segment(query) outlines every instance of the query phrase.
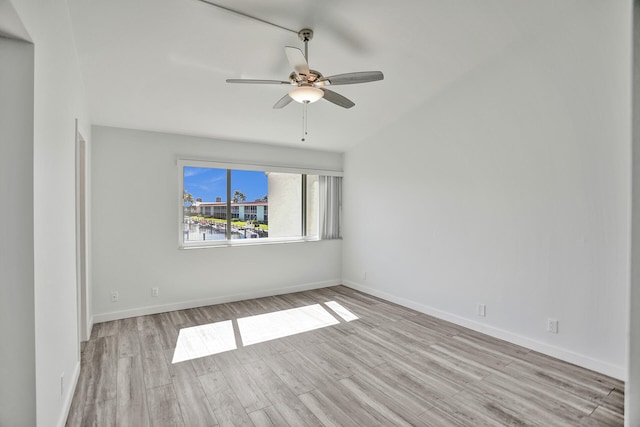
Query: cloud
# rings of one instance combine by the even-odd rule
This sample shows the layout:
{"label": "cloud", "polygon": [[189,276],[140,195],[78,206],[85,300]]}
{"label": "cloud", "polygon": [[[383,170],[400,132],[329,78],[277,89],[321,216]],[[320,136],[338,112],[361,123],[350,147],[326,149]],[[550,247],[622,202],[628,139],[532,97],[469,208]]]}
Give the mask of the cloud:
{"label": "cloud", "polygon": [[219,182],[223,182],[226,181],[226,174],[225,176],[221,176],[215,177],[209,180],[203,182],[205,182],[209,184],[215,184]]}
{"label": "cloud", "polygon": [[201,168],[195,168],[185,167],[184,170],[184,177],[190,177],[195,176],[201,173],[203,171],[199,170]]}

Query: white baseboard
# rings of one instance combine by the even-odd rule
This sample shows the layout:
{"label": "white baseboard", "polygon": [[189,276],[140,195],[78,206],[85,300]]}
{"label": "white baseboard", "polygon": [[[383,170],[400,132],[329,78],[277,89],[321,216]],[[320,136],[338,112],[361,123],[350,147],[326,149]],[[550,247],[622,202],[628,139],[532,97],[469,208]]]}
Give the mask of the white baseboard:
{"label": "white baseboard", "polygon": [[139,316],[192,308],[231,302],[277,295],[291,293],[340,285],[342,282],[341,278],[328,281],[311,283],[280,288],[260,290],[249,292],[195,300],[177,302],[168,304],[149,306],[127,310],[96,314],[93,316],[91,325],[97,323]]}
{"label": "white baseboard", "polygon": [[79,359],[75,365],[70,384],[67,385],[65,390],[64,401],[60,418],[57,424],[58,427],[64,427],[66,424],[75,391],[79,377],[80,373],[81,365]]}
{"label": "white baseboard", "polygon": [[612,377],[626,382],[626,369],[622,367],[562,348],[554,346],[508,331],[481,323],[419,303],[362,285],[353,281],[343,280],[343,285],[362,292],[447,321],[485,334],[547,355]]}

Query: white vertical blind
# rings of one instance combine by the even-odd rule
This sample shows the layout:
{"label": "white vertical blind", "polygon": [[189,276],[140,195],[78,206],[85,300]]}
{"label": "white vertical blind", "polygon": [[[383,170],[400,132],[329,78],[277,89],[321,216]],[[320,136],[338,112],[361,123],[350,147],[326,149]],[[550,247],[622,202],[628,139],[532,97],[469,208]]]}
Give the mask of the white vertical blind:
{"label": "white vertical blind", "polygon": [[320,230],[320,239],[339,239],[342,237],[341,230],[342,197],[342,177],[332,176],[320,176],[319,178]]}

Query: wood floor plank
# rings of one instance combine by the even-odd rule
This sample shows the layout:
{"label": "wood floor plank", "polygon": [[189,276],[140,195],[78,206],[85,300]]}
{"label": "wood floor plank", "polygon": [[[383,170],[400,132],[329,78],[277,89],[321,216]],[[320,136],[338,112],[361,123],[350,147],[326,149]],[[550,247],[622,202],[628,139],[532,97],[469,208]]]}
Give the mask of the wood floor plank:
{"label": "wood floor plank", "polygon": [[211,427],[219,425],[200,382],[192,365],[189,361],[185,361],[170,365],[170,370],[173,382],[175,394],[181,411],[183,420],[186,426],[199,427]]}
{"label": "wood floor plank", "polygon": [[[415,417],[408,413],[403,411],[395,402],[385,398],[375,390],[364,390],[361,386],[351,378],[340,379],[340,383],[365,405],[369,407],[371,411],[375,411],[388,420],[391,425],[398,426],[409,426],[416,425]],[[394,409],[398,411],[395,413]]]}
{"label": "wood floor plank", "polygon": [[119,330],[119,322],[120,321],[116,320],[115,321],[111,321],[102,323],[100,328],[98,330],[98,337],[102,337],[111,336],[117,335]]}
{"label": "wood floor plank", "polygon": [[249,413],[249,416],[255,427],[275,427],[286,426],[290,425],[280,414],[273,406],[272,406]]}
{"label": "wood floor plank", "polygon": [[188,322],[188,318],[184,315],[184,311],[182,310],[175,310],[167,313],[171,321],[176,327],[180,327]]}
{"label": "wood floor plank", "polygon": [[92,363],[92,368],[89,373],[88,383],[87,402],[97,402],[107,400],[113,400],[116,398],[117,380],[117,336],[110,335],[97,338],[95,344]]}
{"label": "wood floor plank", "polygon": [[187,309],[182,311],[183,315],[186,319],[185,323],[180,326],[182,327],[189,327],[207,324],[211,322],[203,313],[199,308],[193,308],[191,309]]}
{"label": "wood floor plank", "polygon": [[397,321],[390,322],[382,327],[388,329],[394,333],[403,335],[415,341],[420,341],[429,344],[437,343],[449,337],[449,336],[437,330],[426,328],[407,319],[401,319]]}
{"label": "wood floor plank", "polygon": [[546,370],[562,376],[574,378],[575,382],[581,386],[598,392],[607,394],[615,388],[620,390],[624,389],[624,384],[620,381],[584,368],[568,363],[534,351],[530,351],[521,358],[533,365],[544,368]]}
{"label": "wood floor plank", "polygon": [[355,421],[351,418],[342,410],[326,398],[326,396],[317,390],[313,390],[309,392],[299,396],[299,398],[312,413],[321,421],[323,425],[332,427],[353,426],[357,425]]}
{"label": "wood floor plank", "polygon": [[118,362],[117,387],[117,424],[123,426],[136,426],[145,427],[150,425],[149,414],[147,403],[147,397],[143,377],[142,363],[139,355],[134,357],[120,358]]}
{"label": "wood floor plank", "polygon": [[524,425],[522,421],[516,418],[510,417],[507,414],[503,415],[498,411],[497,412],[491,407],[485,408],[477,403],[473,395],[468,395],[463,392],[458,395],[433,402],[435,407],[425,414],[424,418],[429,419],[431,415],[441,419],[448,420],[442,425],[448,425],[475,426],[520,426]]}
{"label": "wood floor plank", "polygon": [[520,387],[516,384],[499,381],[483,381],[481,389],[477,387],[477,383],[469,384],[464,393],[465,399],[471,399],[491,412],[506,414],[514,419],[519,419],[525,424],[534,424],[546,426],[564,426],[578,423],[580,419],[588,415],[579,411],[565,407],[561,404],[555,405],[547,401],[548,397],[541,399],[534,389]]}
{"label": "wood floor plank", "polygon": [[585,381],[567,371],[562,371],[558,369],[552,369],[548,366],[540,365],[535,365],[527,361],[517,360],[503,368],[503,372],[516,376],[526,376],[550,388],[559,388],[569,390],[573,393],[597,402],[601,402],[611,392],[612,388],[604,384],[590,381]]}
{"label": "wood floor plank", "polygon": [[409,354],[417,351],[424,350],[428,351],[429,347],[429,344],[397,333],[384,327],[374,327],[369,330],[368,337],[376,337],[378,342],[382,341],[389,344],[384,346],[390,349],[397,353],[404,354]]}
{"label": "wood floor plank", "polygon": [[271,403],[257,385],[252,377],[245,369],[243,365],[232,352],[228,352],[217,355],[216,362],[220,368],[229,385],[234,391],[238,399],[247,412],[252,412],[272,405]]}
{"label": "wood floor plank", "polygon": [[[307,425],[364,426],[412,425],[427,426],[539,425],[544,426],[624,426],[624,382],[597,373],[385,301],[342,286],[326,288],[95,324],[88,342],[81,345],[81,369],[66,426],[184,425],[189,426],[303,426]],[[237,319],[241,317],[278,311],[318,304],[337,320],[338,324],[243,347]],[[180,329],[231,320],[238,349],[172,364],[174,348]],[[359,318],[347,322],[325,303],[335,301]]]}
{"label": "wood floor plank", "polygon": [[164,352],[160,343],[158,336],[154,334],[141,336],[142,349],[141,354],[144,378],[145,384],[147,389],[155,388],[163,385],[167,385],[171,384],[171,378]]}
{"label": "wood floor plank", "polygon": [[322,401],[327,403],[325,406],[334,406],[344,412],[348,417],[354,421],[354,425],[364,425],[369,426],[388,425],[389,421],[376,411],[371,411],[369,407],[357,398],[336,379],[329,375],[302,353],[298,351],[292,351],[281,355],[299,370],[305,372],[310,381],[316,386],[316,390],[310,392]]}
{"label": "wood floor plank", "polygon": [[488,369],[482,369],[473,364],[469,364],[467,360],[456,358],[452,358],[447,354],[440,352],[436,349],[431,349],[428,351],[420,351],[405,357],[405,361],[413,366],[422,370],[427,370],[442,377],[454,381],[459,384],[466,384],[470,382],[482,380],[493,372]]}
{"label": "wood floor plank", "polygon": [[291,389],[294,394],[299,395],[307,393],[315,388],[313,384],[304,374],[304,372],[299,371],[280,354],[275,354],[262,358],[265,362],[282,381]]}
{"label": "wood floor plank", "polygon": [[359,372],[350,378],[357,386],[366,391],[373,394],[381,402],[388,402],[391,406],[390,408],[401,414],[406,414],[411,418],[406,421],[416,420],[425,412],[432,407],[427,398],[421,393],[416,393],[406,387],[401,378],[398,378],[385,372],[384,369],[379,369],[374,372],[367,370]]}
{"label": "wood floor plank", "polygon": [[147,390],[149,413],[152,426],[163,427],[181,427],[185,425],[183,419],[180,407],[172,384],[168,384],[152,388]]}
{"label": "wood floor plank", "polygon": [[354,325],[356,328],[356,334],[363,340],[367,341],[373,346],[379,349],[379,352],[383,352],[385,355],[389,355],[393,354],[399,356],[405,356],[416,350],[411,350],[403,346],[403,341],[399,341],[393,334],[381,333],[380,328],[371,328],[361,325],[359,322]]}
{"label": "wood floor plank", "polygon": [[622,389],[616,389],[612,390],[608,396],[601,402],[601,406],[614,412],[615,413],[620,414],[624,413],[624,393]]}
{"label": "wood floor plank", "polygon": [[469,330],[464,328],[434,317],[424,314],[420,313],[415,316],[407,320],[432,330],[438,331],[440,333],[451,336],[460,334]]}
{"label": "wood floor plank", "polygon": [[245,369],[272,404],[279,414],[291,425],[310,426],[321,426],[320,422],[315,416],[298,398],[292,391],[271,369],[264,361],[259,362],[253,362],[245,366]]}
{"label": "wood floor plank", "polygon": [[333,351],[327,343],[321,343],[313,347],[303,348],[298,348],[298,351],[317,366],[334,379],[338,380],[353,375],[353,371],[349,368],[348,363],[345,363],[345,358],[341,356],[337,352]]}
{"label": "wood floor plank", "polygon": [[159,336],[162,349],[170,349],[175,348],[177,341],[179,333],[179,328],[176,327],[171,320],[170,316],[166,313],[161,313],[152,316],[153,320],[155,324],[155,330],[157,335]]}
{"label": "wood floor plank", "polygon": [[213,372],[219,371],[220,369],[215,361],[215,357],[211,356],[202,357],[193,359],[189,361],[194,369],[196,376],[201,376]]}
{"label": "wood floor plank", "polygon": [[384,352],[378,351],[379,349],[357,335],[355,334],[333,340],[332,345],[340,349],[340,351],[346,354],[349,354],[363,364],[370,368],[374,368],[383,364],[389,360],[384,354]]}
{"label": "wood floor plank", "polygon": [[466,345],[473,347],[479,352],[490,353],[495,356],[508,358],[512,360],[521,358],[531,350],[494,338],[489,340],[484,336],[476,331],[467,330],[462,333],[452,336],[451,340],[459,341]]}
{"label": "wood floor plank", "polygon": [[258,345],[253,345],[251,346],[238,348],[238,349],[234,351],[234,355],[238,360],[241,364],[245,364],[250,363],[253,361],[258,361],[262,359],[261,353],[260,349],[262,348]]}
{"label": "wood floor plank", "polygon": [[466,384],[457,382],[453,379],[440,375],[423,366],[417,368],[410,363],[402,361],[396,362],[385,367],[384,371],[384,375],[392,375],[400,380],[402,387],[415,394],[422,396],[430,402],[448,397],[456,394],[465,388]]}
{"label": "wood floor plank", "polygon": [[234,314],[233,314],[227,309],[225,305],[219,304],[220,305],[198,307],[193,310],[201,315],[201,317],[206,319],[207,323],[212,323],[229,320],[235,318]]}
{"label": "wood floor plank", "polygon": [[[136,325],[135,322],[128,322],[127,329],[121,331],[118,337],[118,354],[120,358],[124,358],[131,357],[139,355],[141,350],[140,337],[136,329],[135,330]],[[133,330],[129,329],[133,325]],[[131,319],[124,319],[129,321],[133,319]]]}
{"label": "wood floor plank", "polygon": [[589,417],[581,419],[580,426],[606,427],[611,427],[620,426],[624,424],[624,418],[622,414],[612,411],[602,406],[595,409],[593,413]]}
{"label": "wood floor plank", "polygon": [[252,427],[253,423],[233,390],[227,381],[222,371],[219,371],[198,377],[210,405],[220,426],[241,426]]}
{"label": "wood floor plank", "polygon": [[95,350],[96,339],[95,338],[88,341],[84,342],[81,348],[81,364],[91,363],[93,359],[94,350]]}
{"label": "wood floor plank", "polygon": [[117,423],[116,416],[117,412],[116,401],[115,399],[97,401],[85,406],[83,420],[81,425],[84,427],[117,427]]}
{"label": "wood floor plank", "polygon": [[[390,421],[377,411],[372,408],[346,388],[338,381],[332,381],[330,385],[327,384],[310,393],[324,403],[325,415],[331,417],[344,413],[349,418],[354,422],[346,425],[363,426],[387,426],[392,425]],[[330,407],[337,408],[335,415]]]}
{"label": "wood floor plank", "polygon": [[359,292],[345,286],[339,285],[329,289],[334,292],[338,295],[342,296],[365,305],[374,305],[385,301],[381,299],[370,295]]}
{"label": "wood floor plank", "polygon": [[446,364],[453,369],[455,369],[459,372],[463,372],[470,377],[481,379],[486,377],[499,371],[496,370],[505,365],[498,363],[494,363],[494,359],[489,356],[485,356],[481,354],[474,354],[459,350],[453,349],[444,343],[438,343],[430,346],[429,356],[435,360],[440,362],[441,365]]}
{"label": "wood floor plank", "polygon": [[307,295],[303,292],[299,292],[301,293],[296,293],[280,295],[277,297],[285,303],[290,305],[289,309],[290,308],[297,308],[315,304],[318,302],[313,298]]}
{"label": "wood floor plank", "polygon": [[491,425],[489,424],[484,424],[467,422],[456,416],[457,414],[452,413],[448,410],[437,407],[433,407],[426,412],[421,417],[421,426],[428,427],[465,427],[470,426]]}

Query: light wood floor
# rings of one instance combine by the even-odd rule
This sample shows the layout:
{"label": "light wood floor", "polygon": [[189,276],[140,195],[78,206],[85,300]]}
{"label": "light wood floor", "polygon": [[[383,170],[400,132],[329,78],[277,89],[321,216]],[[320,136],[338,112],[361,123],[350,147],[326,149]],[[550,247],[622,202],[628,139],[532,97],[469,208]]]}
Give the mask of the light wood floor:
{"label": "light wood floor", "polygon": [[[81,372],[68,420],[68,426],[302,426],[310,425],[361,426],[457,426],[506,425],[573,426],[623,426],[623,383],[599,374],[366,295],[341,286],[325,289],[192,309],[96,324],[90,340],[83,345]],[[171,364],[180,329],[232,319],[237,342],[241,344],[237,318],[318,304],[336,301],[360,319],[346,322],[328,308],[339,324],[179,363]]]}

